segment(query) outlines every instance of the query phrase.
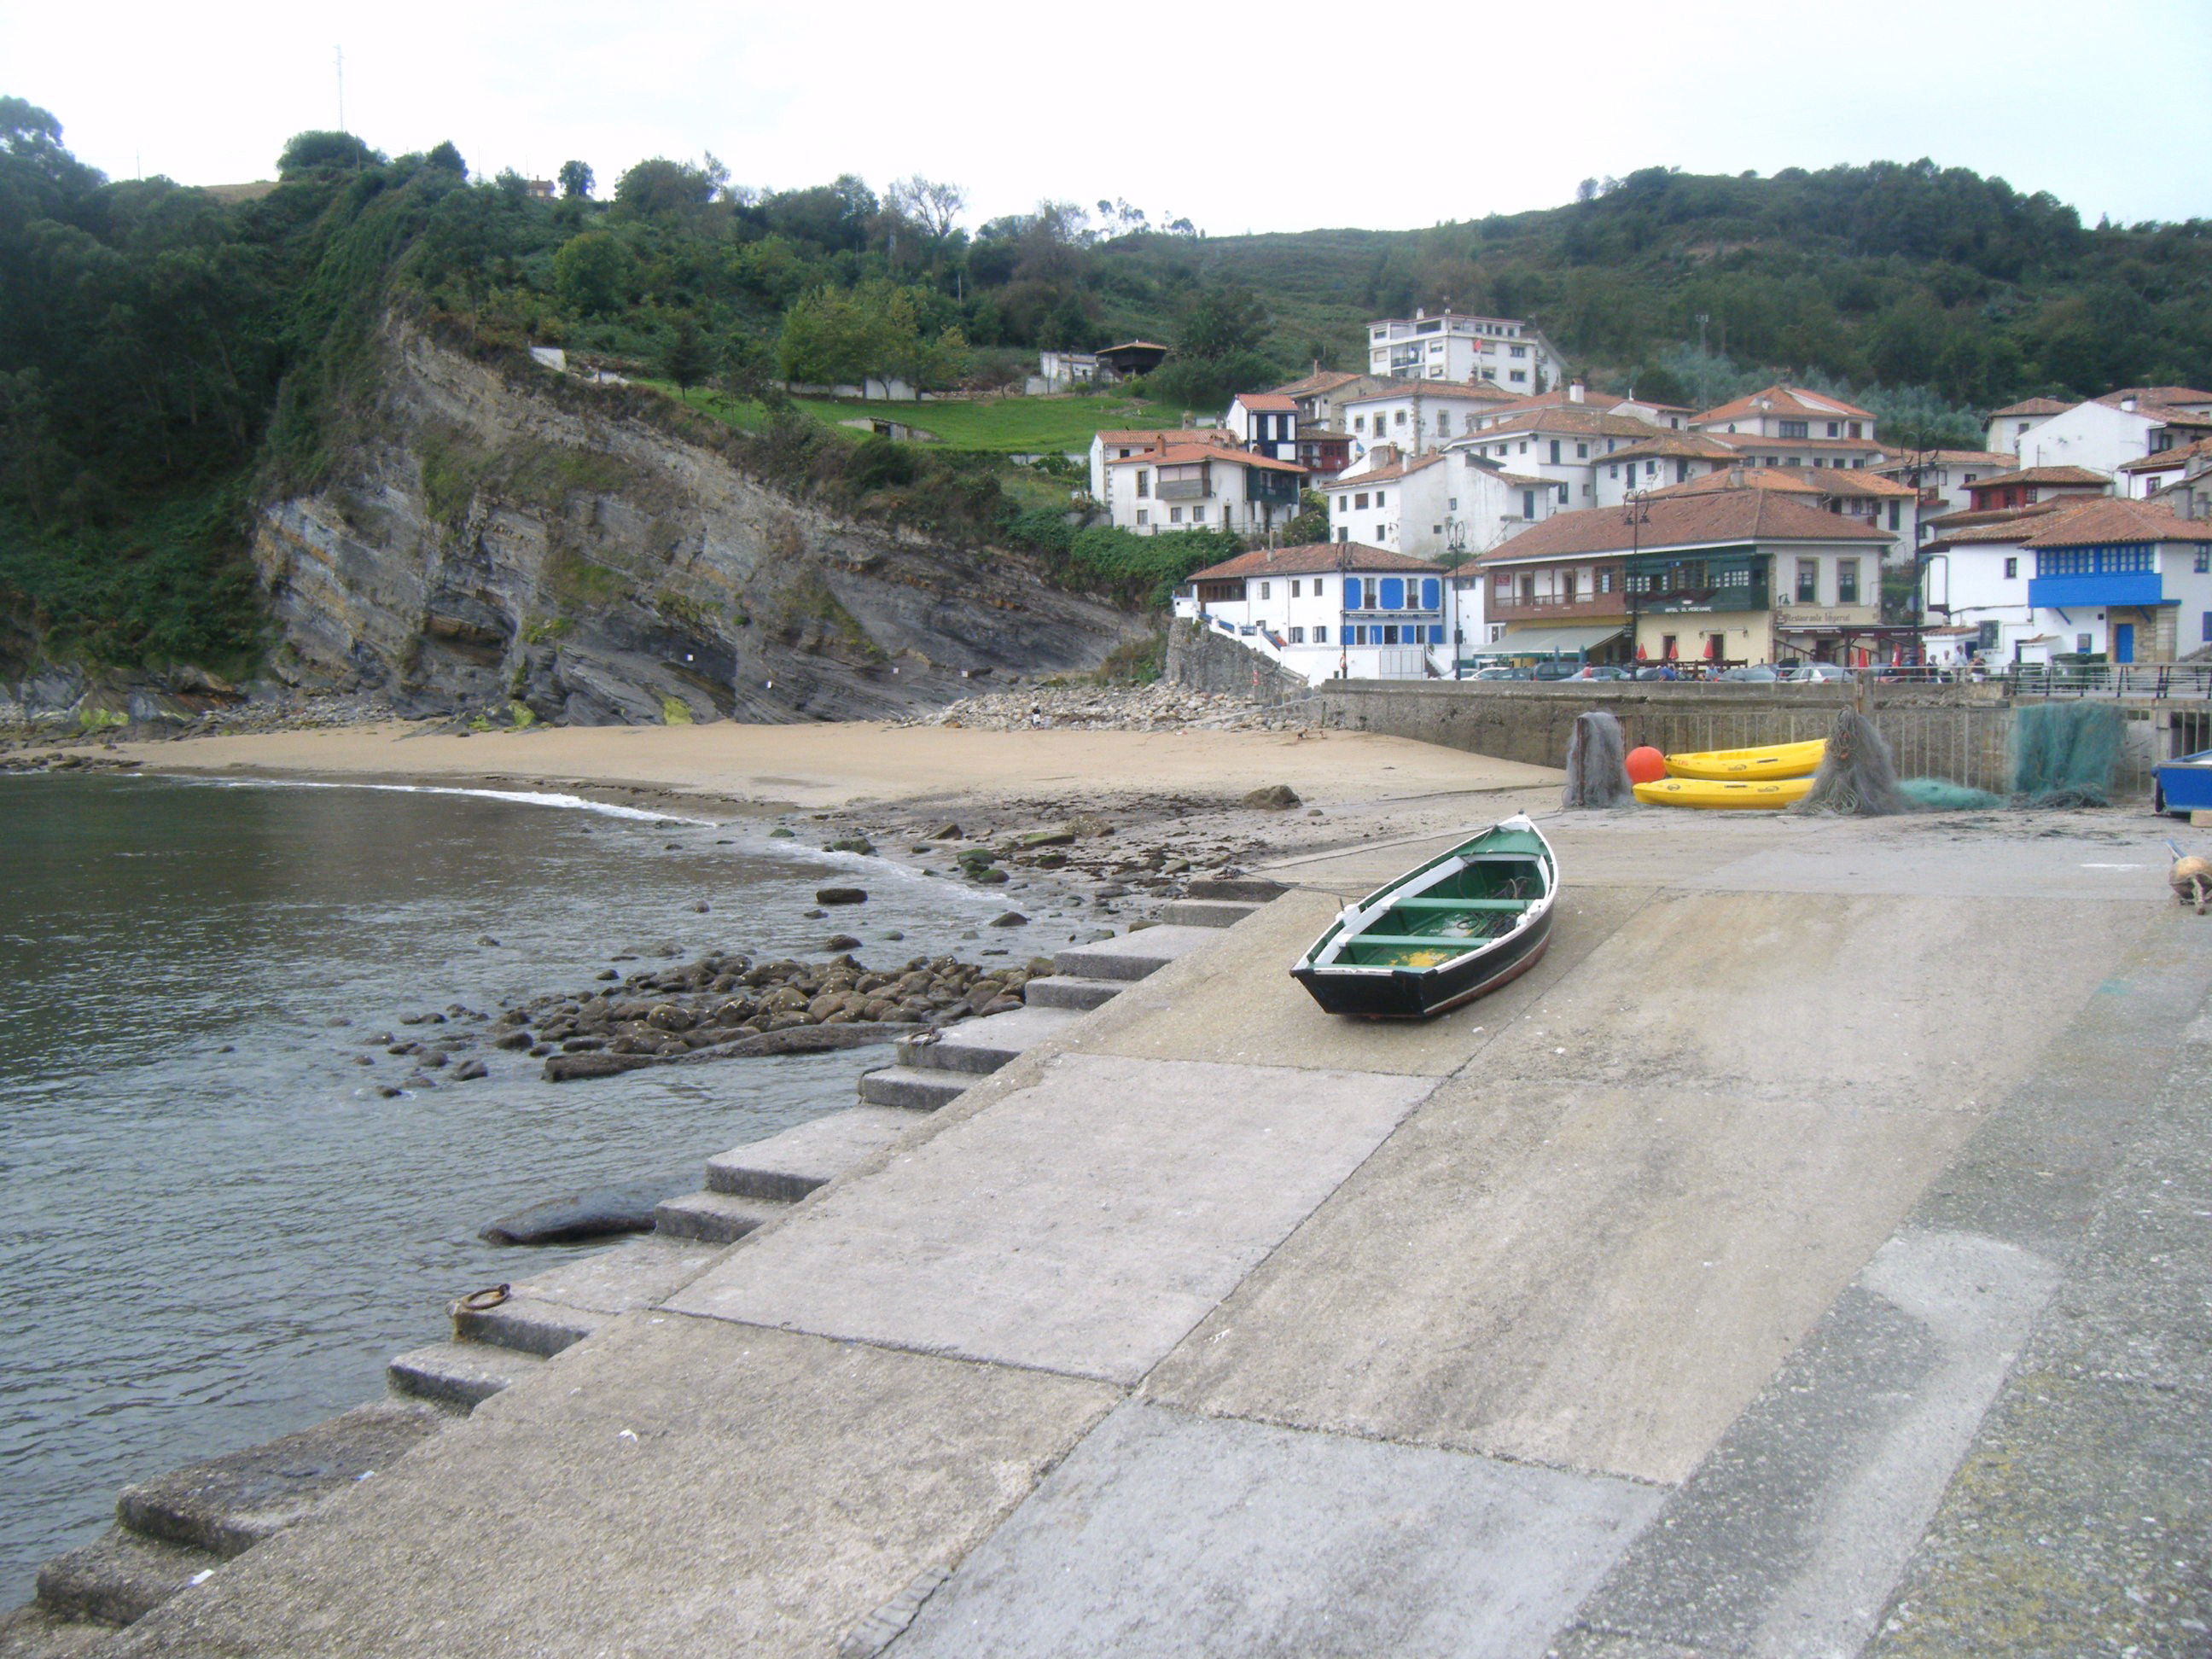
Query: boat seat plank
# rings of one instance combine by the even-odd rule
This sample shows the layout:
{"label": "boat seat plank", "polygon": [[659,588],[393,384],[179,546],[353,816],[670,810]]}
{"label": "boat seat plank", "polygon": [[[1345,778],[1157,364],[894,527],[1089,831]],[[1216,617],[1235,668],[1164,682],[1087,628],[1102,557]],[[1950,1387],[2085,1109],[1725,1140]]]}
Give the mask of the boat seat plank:
{"label": "boat seat plank", "polygon": [[1389,908],[1396,910],[1429,912],[1468,911],[1493,912],[1525,910],[1534,900],[1513,898],[1449,898],[1409,897],[1392,901]]}
{"label": "boat seat plank", "polygon": [[1367,946],[1388,949],[1433,950],[1444,945],[1462,945],[1469,949],[1493,942],[1498,936],[1456,936],[1440,934],[1418,935],[1392,935],[1362,933],[1351,939],[1347,948]]}

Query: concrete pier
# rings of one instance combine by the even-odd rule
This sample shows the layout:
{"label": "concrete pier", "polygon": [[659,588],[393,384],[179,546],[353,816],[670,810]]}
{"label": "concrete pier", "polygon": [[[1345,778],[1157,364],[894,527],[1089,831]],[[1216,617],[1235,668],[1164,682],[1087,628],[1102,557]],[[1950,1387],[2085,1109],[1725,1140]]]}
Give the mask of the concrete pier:
{"label": "concrete pier", "polygon": [[[733,1245],[694,1255],[403,1458],[164,1603],[113,1642],[116,1654],[1582,1655],[2182,1651],[2212,1625],[2207,1233],[2212,1206],[2212,930],[2166,895],[2160,821],[2111,813],[1833,822],[1642,811],[1547,820],[1567,878],[1552,951],[1497,994],[1424,1025],[1349,1024],[1320,1014],[1285,970],[1340,904],[1447,843],[1376,843],[1274,867],[1289,890],[1228,927],[1214,914],[1061,954],[1057,975],[1124,988],[1100,1006],[1027,1009],[1019,1044],[962,1027],[995,1069],[916,1048],[890,1076],[947,1080],[926,1110],[851,1122],[851,1145],[768,1147],[720,1178],[775,1211]],[[1544,799],[1485,796],[1482,821]]]}

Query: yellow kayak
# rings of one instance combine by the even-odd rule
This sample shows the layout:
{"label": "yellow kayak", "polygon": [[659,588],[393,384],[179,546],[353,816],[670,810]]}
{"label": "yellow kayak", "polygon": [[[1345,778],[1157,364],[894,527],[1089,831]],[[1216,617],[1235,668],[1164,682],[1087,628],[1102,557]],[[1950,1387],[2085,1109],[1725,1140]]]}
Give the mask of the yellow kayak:
{"label": "yellow kayak", "polygon": [[1817,769],[1825,754],[1825,739],[1753,748],[1667,755],[1665,758],[1669,777],[1729,781],[1759,778],[1784,779],[1808,776]]}
{"label": "yellow kayak", "polygon": [[1782,809],[1804,798],[1814,787],[1814,779],[1809,775],[1790,778],[1765,778],[1749,782],[1673,778],[1634,786],[1634,794],[1643,804],[1705,809]]}

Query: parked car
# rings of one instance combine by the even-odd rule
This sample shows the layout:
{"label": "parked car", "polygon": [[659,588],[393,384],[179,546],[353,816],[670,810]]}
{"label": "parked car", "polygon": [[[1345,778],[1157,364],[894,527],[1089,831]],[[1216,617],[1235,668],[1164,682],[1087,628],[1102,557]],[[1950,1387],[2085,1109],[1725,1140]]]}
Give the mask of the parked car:
{"label": "parked car", "polygon": [[1607,665],[1585,665],[1574,678],[1583,680],[1626,681],[1633,678],[1628,671],[1618,666]]}
{"label": "parked car", "polygon": [[1742,683],[1775,683],[1781,678],[1773,668],[1764,665],[1741,665],[1725,670],[1716,677],[1722,681]]}
{"label": "parked car", "polygon": [[1851,672],[1840,665],[1818,662],[1805,662],[1793,665],[1779,675],[1782,679],[1793,684],[1848,682],[1854,678]]}
{"label": "parked car", "polygon": [[1532,678],[1540,681],[1555,681],[1574,678],[1579,674],[1583,665],[1568,659],[1553,659],[1540,661],[1534,665]]}
{"label": "parked car", "polygon": [[1507,665],[1486,667],[1479,670],[1470,677],[1475,680],[1492,681],[1522,679],[1528,678],[1528,671],[1524,668]]}

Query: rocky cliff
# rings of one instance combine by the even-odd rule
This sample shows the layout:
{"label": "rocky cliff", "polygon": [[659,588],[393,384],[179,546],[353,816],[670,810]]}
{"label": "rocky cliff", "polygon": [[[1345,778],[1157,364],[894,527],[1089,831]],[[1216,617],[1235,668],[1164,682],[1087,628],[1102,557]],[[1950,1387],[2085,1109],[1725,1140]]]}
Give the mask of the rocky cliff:
{"label": "rocky cliff", "polygon": [[488,366],[398,323],[385,332],[379,394],[319,490],[273,502],[260,517],[253,549],[280,640],[271,672],[294,687],[377,692],[415,714],[526,706],[538,719],[581,723],[871,717],[902,712],[974,689],[974,677],[1090,669],[1139,624],[1108,605],[1052,588],[1026,561],[853,521],[801,503],[603,398],[532,369]]}

